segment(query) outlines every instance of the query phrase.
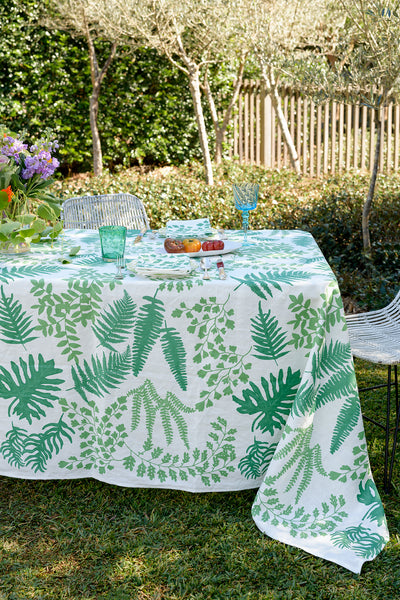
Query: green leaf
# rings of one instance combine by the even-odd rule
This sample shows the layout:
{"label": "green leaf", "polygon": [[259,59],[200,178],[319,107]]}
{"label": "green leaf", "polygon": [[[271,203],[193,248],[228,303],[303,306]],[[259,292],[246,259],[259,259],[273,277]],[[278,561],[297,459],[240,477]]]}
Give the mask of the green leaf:
{"label": "green leaf", "polygon": [[79,393],[84,400],[87,401],[87,392],[102,397],[111,390],[118,388],[121,383],[128,377],[131,366],[131,358],[130,347],[128,346],[124,353],[112,352],[107,356],[104,352],[101,360],[98,356],[91,356],[91,367],[86,359],[84,360],[82,368],[78,363],[71,367],[71,373],[74,383],[75,390]]}
{"label": "green leaf", "polygon": [[258,415],[252,425],[252,430],[258,428],[264,432],[268,431],[272,436],[274,433],[274,429],[280,429],[285,423],[292,406],[301,378],[301,374],[299,370],[292,374],[291,367],[288,368],[285,381],[284,379],[284,371],[280,369],[277,379],[271,372],[270,377],[270,385],[264,377],[261,378],[262,389],[258,387],[254,382],[250,382],[250,388],[243,391],[243,399],[233,396],[232,400],[240,406],[236,410],[241,414]]}
{"label": "green leaf", "polygon": [[60,384],[64,383],[64,379],[53,378],[54,375],[62,372],[62,369],[54,367],[54,360],[45,361],[40,353],[38,356],[38,366],[36,367],[33,355],[29,355],[27,364],[21,357],[19,360],[20,367],[16,362],[11,362],[12,374],[0,365],[0,396],[5,399],[9,399],[13,398],[8,410],[9,415],[14,414],[18,416],[22,419],[26,419],[31,425],[33,417],[38,419],[46,414],[43,407],[51,407],[53,402],[59,397],[51,392],[60,390]]}
{"label": "green leaf", "polygon": [[92,328],[101,345],[110,350],[115,351],[115,345],[127,341],[128,337],[132,335],[135,316],[136,307],[130,295],[124,290],[123,298],[116,300],[109,306],[108,310],[103,312],[98,318]]}
{"label": "green leaf", "polygon": [[186,354],[182,339],[178,331],[172,327],[165,327],[162,331],[161,341],[163,353],[166,360],[175,379],[182,390],[186,391],[187,387],[186,360]]}
{"label": "green leaf", "polygon": [[259,354],[252,354],[257,358],[263,360],[273,360],[277,363],[277,359],[289,353],[287,349],[285,352],[286,342],[286,336],[284,330],[279,325],[278,319],[271,315],[271,311],[263,313],[260,300],[258,307],[258,315],[251,319],[252,326],[251,330],[252,334],[252,338],[255,344],[255,349]]}
{"label": "green leaf", "polygon": [[141,307],[137,319],[134,332],[134,342],[132,346],[132,367],[133,373],[136,377],[142,371],[148,356],[151,350],[159,338],[164,318],[165,311],[163,302],[155,297],[144,296],[144,300],[149,301]]}
{"label": "green leaf", "polygon": [[5,295],[3,286],[1,286],[0,299],[0,330],[2,337],[2,341],[8,344],[21,344],[25,349],[25,345],[37,338],[37,336],[32,335],[35,329],[32,323],[32,319],[23,309],[20,300],[14,300],[13,293],[9,296]]}

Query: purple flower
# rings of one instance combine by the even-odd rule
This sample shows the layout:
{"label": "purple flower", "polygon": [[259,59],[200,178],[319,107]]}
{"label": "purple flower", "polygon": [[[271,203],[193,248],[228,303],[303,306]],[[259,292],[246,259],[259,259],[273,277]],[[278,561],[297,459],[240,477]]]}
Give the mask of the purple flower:
{"label": "purple flower", "polygon": [[1,154],[10,157],[14,158],[15,161],[18,165],[20,161],[20,154],[26,152],[28,146],[18,139],[14,138],[10,136],[5,136],[4,140],[4,144],[1,150]]}
{"label": "purple flower", "polygon": [[51,156],[50,152],[42,149],[39,153],[33,156],[28,156],[25,160],[25,169],[23,169],[21,174],[24,179],[28,179],[32,177],[36,174],[40,175],[42,179],[47,179],[52,176],[59,165],[59,161]]}

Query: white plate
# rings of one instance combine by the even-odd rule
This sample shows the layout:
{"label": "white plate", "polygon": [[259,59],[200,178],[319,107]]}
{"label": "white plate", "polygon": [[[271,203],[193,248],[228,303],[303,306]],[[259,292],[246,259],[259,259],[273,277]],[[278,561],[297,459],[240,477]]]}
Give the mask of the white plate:
{"label": "white plate", "polygon": [[224,240],[224,248],[220,250],[203,251],[188,253],[167,253],[163,247],[164,252],[171,255],[176,254],[176,256],[201,257],[219,255],[229,253],[239,249],[242,245],[242,242],[236,242],[228,240]]}

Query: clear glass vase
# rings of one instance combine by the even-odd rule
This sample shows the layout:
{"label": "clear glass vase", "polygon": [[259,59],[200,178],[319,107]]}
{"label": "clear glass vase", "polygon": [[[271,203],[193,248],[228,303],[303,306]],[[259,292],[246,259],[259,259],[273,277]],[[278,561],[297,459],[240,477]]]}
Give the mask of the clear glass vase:
{"label": "clear glass vase", "polygon": [[20,255],[29,252],[31,248],[30,243],[26,241],[21,241],[8,240],[4,241],[0,241],[0,253],[10,255]]}

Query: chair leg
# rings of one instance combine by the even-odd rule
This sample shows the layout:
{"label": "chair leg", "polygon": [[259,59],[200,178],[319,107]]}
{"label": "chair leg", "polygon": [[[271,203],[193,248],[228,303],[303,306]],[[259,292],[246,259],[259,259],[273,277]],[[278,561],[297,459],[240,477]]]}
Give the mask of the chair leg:
{"label": "chair leg", "polygon": [[388,366],[387,391],[387,398],[386,415],[385,438],[384,464],[384,490],[387,494],[389,492],[390,484],[388,480],[389,453],[390,433],[390,415],[391,393],[391,365]]}
{"label": "chair leg", "polygon": [[394,367],[394,372],[395,376],[394,380],[395,386],[396,408],[396,415],[392,449],[390,461],[388,484],[389,488],[391,487],[391,483],[396,451],[398,433],[400,422],[400,409],[399,404],[398,383],[398,379],[397,364]]}

